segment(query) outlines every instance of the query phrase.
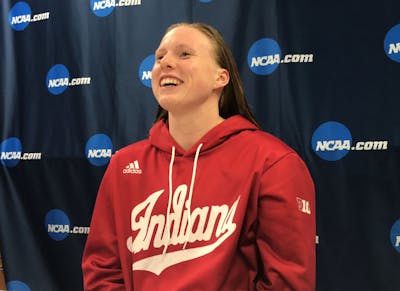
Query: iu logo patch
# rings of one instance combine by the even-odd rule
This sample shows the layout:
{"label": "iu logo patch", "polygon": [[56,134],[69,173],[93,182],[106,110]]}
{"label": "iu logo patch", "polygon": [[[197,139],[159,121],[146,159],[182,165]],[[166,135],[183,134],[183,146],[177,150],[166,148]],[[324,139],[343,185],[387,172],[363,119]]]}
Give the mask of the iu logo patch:
{"label": "iu logo patch", "polygon": [[299,197],[296,197],[297,202],[298,206],[298,210],[306,214],[311,214],[310,202],[306,200]]}

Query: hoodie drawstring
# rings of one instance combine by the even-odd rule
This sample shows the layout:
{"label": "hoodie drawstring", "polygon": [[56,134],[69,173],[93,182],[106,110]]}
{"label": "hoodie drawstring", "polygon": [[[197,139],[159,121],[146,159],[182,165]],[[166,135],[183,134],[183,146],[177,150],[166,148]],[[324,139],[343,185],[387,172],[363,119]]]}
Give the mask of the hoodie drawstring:
{"label": "hoodie drawstring", "polygon": [[[169,166],[169,196],[167,209],[166,220],[166,232],[168,236],[168,241],[169,243],[170,237],[170,218],[169,216],[171,207],[172,199],[172,173],[173,165],[175,157],[175,148],[173,145],[172,149],[171,158]],[[168,246],[168,243],[164,246],[163,254],[165,254],[167,250]]]}
{"label": "hoodie drawstring", "polygon": [[[200,144],[197,148],[195,156],[193,165],[191,181],[189,191],[189,195],[187,200],[185,203],[187,209],[188,217],[188,222],[186,235],[184,244],[183,249],[185,249],[190,236],[190,230],[192,226],[191,215],[191,204],[193,193],[194,184],[196,176],[197,165],[201,148],[204,144]],[[170,215],[172,200],[172,174],[173,166],[175,158],[175,148],[173,145],[172,149],[171,158],[169,166],[169,196],[167,209],[166,220],[166,232],[168,236],[168,242],[169,242],[171,236],[170,233]],[[168,243],[164,247],[163,254],[167,253],[166,252],[168,247]]]}
{"label": "hoodie drawstring", "polygon": [[195,178],[196,176],[197,164],[200,152],[200,150],[203,144],[199,144],[198,148],[197,148],[194,160],[194,164],[193,165],[191,182],[189,190],[189,196],[187,201],[186,202],[186,207],[188,211],[188,218],[187,233],[185,241],[183,248],[184,250],[186,247],[187,243],[189,240],[190,233],[189,230],[191,230],[192,223],[191,218],[191,204],[193,192]]}

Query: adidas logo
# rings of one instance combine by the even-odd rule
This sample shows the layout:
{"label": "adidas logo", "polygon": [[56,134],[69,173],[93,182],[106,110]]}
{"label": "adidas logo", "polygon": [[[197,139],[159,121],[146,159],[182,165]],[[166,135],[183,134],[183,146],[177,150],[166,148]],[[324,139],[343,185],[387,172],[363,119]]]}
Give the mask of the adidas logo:
{"label": "adidas logo", "polygon": [[123,174],[142,174],[142,170],[140,169],[139,164],[137,160],[134,160],[136,161],[130,163],[122,170]]}

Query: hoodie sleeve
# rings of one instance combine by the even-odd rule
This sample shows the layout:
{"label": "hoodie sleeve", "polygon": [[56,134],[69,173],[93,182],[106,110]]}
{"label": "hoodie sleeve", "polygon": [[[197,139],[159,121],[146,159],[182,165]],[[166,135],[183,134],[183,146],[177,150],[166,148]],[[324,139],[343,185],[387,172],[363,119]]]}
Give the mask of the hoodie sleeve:
{"label": "hoodie sleeve", "polygon": [[82,266],[84,285],[84,290],[125,290],[120,258],[118,250],[114,211],[112,195],[113,195],[113,184],[115,180],[112,176],[113,166],[111,162],[104,176],[99,189],[91,222],[89,234],[85,246],[82,262]]}
{"label": "hoodie sleeve", "polygon": [[315,218],[315,193],[313,181],[304,163],[296,153],[289,153],[269,167],[262,175],[259,200],[258,228],[256,237],[263,269],[260,280],[256,284],[256,290],[288,291],[293,290],[310,291],[315,289],[315,237],[316,233]]}

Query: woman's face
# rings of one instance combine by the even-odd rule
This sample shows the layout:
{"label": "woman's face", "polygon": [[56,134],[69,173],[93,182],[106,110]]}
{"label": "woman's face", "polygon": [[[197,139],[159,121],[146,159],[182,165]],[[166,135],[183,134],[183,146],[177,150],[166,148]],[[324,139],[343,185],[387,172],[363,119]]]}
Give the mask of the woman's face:
{"label": "woman's face", "polygon": [[156,61],[152,70],[152,86],[153,92],[160,106],[169,112],[175,114],[192,113],[198,110],[207,109],[207,106],[218,106],[218,99],[222,89],[225,85],[229,76],[226,70],[219,67],[216,62],[214,50],[211,42],[209,38],[197,29],[183,25],[175,28],[165,34],[155,54]]}

